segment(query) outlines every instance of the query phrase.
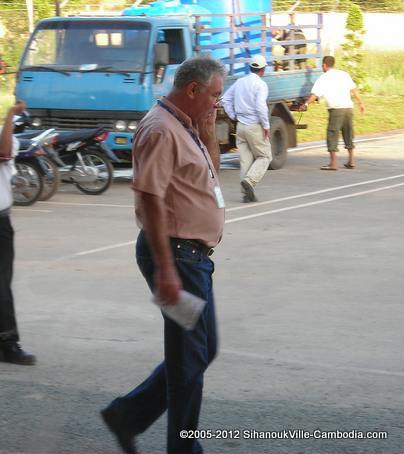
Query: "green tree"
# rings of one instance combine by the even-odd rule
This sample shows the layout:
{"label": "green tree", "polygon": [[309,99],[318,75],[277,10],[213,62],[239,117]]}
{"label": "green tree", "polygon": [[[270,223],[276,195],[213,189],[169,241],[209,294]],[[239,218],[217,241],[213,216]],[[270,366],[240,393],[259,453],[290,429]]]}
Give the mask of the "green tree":
{"label": "green tree", "polygon": [[341,45],[342,51],[342,68],[346,70],[350,75],[359,88],[363,91],[369,91],[369,86],[366,81],[366,75],[362,65],[363,55],[362,50],[363,40],[363,36],[365,33],[363,17],[362,11],[358,5],[351,3],[349,7],[346,23],[347,32],[345,35],[345,42]]}
{"label": "green tree", "polygon": [[[28,26],[28,16],[26,0],[12,0],[4,1],[0,0],[0,21],[6,34],[0,40],[0,52],[7,63],[11,72],[15,71],[17,67],[26,42],[29,36]],[[34,18],[35,23],[40,20],[47,17],[51,17],[55,15],[55,0],[33,0]],[[65,0],[60,2],[62,6],[62,13],[67,14],[79,12],[87,2],[84,0]],[[3,85],[7,80],[11,79],[10,75],[3,78]],[[97,2],[92,0],[92,4]]]}

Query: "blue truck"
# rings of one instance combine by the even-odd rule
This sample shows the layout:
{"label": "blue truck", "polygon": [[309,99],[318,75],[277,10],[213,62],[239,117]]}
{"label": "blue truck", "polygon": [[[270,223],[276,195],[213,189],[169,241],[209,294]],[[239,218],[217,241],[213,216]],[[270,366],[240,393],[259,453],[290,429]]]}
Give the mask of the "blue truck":
{"label": "blue truck", "polygon": [[[70,130],[103,126],[110,131],[106,144],[118,161],[130,161],[131,144],[139,121],[160,98],[169,92],[176,68],[186,59],[197,54],[208,54],[224,63],[228,71],[225,87],[229,87],[235,80],[248,72],[248,63],[255,54],[264,54],[269,64],[264,79],[269,87],[268,105],[271,118],[273,160],[270,167],[276,170],[285,164],[288,147],[296,146],[296,124],[291,111],[309,95],[311,87],[321,72],[320,32],[322,25],[320,14],[314,24],[302,26],[292,22],[275,27],[289,31],[289,41],[274,41],[272,37],[274,15],[270,14],[270,0],[225,0],[221,2],[210,0],[173,0],[169,2],[159,1],[143,7],[133,7],[123,11],[122,16],[100,17],[57,17],[40,20],[28,41],[17,72],[16,97],[26,101],[33,121],[33,128],[42,129],[51,127]],[[223,151],[234,146],[235,126],[221,109],[217,121],[217,135]],[[294,38],[294,31],[314,29],[314,37],[310,39]],[[287,55],[274,55],[275,46],[288,48]],[[303,44],[307,50],[304,55],[293,50]],[[288,61],[288,70],[281,71],[282,61]],[[303,67],[295,62],[307,61]]]}

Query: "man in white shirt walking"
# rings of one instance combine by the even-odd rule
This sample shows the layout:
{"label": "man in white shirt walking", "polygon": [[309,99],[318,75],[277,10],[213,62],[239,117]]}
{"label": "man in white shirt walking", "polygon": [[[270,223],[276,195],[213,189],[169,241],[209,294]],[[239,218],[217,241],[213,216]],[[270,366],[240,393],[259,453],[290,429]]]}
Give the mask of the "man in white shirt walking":
{"label": "man in white shirt walking", "polygon": [[271,157],[270,130],[267,101],[268,93],[268,85],[262,80],[267,64],[265,57],[257,54],[250,63],[251,74],[237,80],[225,93],[222,100],[223,107],[230,118],[238,121],[236,138],[240,156],[241,184],[244,202],[257,202],[254,189],[266,172],[270,163]]}
{"label": "man in white shirt walking", "polygon": [[334,68],[335,62],[335,58],[331,56],[325,56],[322,62],[322,66],[324,73],[318,79],[313,86],[310,96],[304,105],[300,110],[306,110],[309,104],[321,97],[325,98],[329,114],[327,130],[327,146],[330,156],[329,164],[321,167],[321,170],[329,170],[333,171],[337,170],[337,162],[336,153],[338,150],[338,142],[339,132],[342,131],[343,140],[348,153],[348,160],[343,166],[348,169],[355,169],[353,135],[353,103],[350,95],[353,94],[359,104],[360,110],[363,114],[365,108],[356,85],[347,72],[340,70]]}

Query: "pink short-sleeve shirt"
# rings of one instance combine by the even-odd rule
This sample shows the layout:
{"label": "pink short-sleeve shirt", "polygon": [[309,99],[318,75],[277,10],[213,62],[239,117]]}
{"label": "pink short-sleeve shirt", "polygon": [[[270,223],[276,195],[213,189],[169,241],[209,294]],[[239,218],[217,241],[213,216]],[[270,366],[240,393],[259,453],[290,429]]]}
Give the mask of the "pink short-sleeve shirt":
{"label": "pink short-sleeve shirt", "polygon": [[[201,142],[203,152],[182,123],[192,129],[191,119],[184,113],[164,98],[163,103],[176,114],[174,115],[159,105],[154,106],[141,122],[135,137],[133,148],[133,168],[134,174],[133,187],[135,191],[148,193],[164,199],[167,211],[168,236],[177,238],[198,240],[210,247],[216,246],[222,237],[224,222],[224,208],[219,208],[215,192],[219,186],[219,180],[207,150]],[[143,216],[142,207],[137,204],[136,209],[136,216],[139,227],[143,227]],[[193,130],[196,136],[197,132]]]}

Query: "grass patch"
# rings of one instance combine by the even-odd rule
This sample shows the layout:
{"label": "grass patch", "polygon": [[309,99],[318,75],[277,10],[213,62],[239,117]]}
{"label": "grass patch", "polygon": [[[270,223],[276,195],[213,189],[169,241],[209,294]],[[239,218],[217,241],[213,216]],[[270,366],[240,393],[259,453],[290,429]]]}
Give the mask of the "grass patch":
{"label": "grass patch", "polygon": [[[404,96],[395,96],[385,97],[370,95],[363,95],[362,98],[365,104],[366,111],[363,115],[359,111],[356,106],[354,112],[354,127],[355,135],[362,135],[397,129],[404,129],[404,112],[402,108],[404,101]],[[308,129],[304,130],[298,130],[298,142],[314,141],[325,139],[328,115],[326,107],[324,103],[312,103],[308,111],[303,113],[300,120],[301,124],[308,124]],[[294,115],[297,123],[301,114],[296,112]]]}
{"label": "grass patch", "polygon": [[404,51],[364,51],[363,56],[362,65],[364,70],[371,78],[382,79],[392,76],[397,79],[404,80]]}
{"label": "grass patch", "polygon": [[393,96],[404,96],[404,52],[400,51],[395,51],[385,52],[375,51],[373,52],[365,52],[363,60],[363,68],[368,77],[368,82],[371,88],[371,93],[374,95]]}
{"label": "grass patch", "polygon": [[383,78],[377,78],[369,77],[368,82],[371,88],[371,93],[375,95],[384,96],[399,96],[404,97],[404,78],[398,80],[394,75],[390,75]]}

